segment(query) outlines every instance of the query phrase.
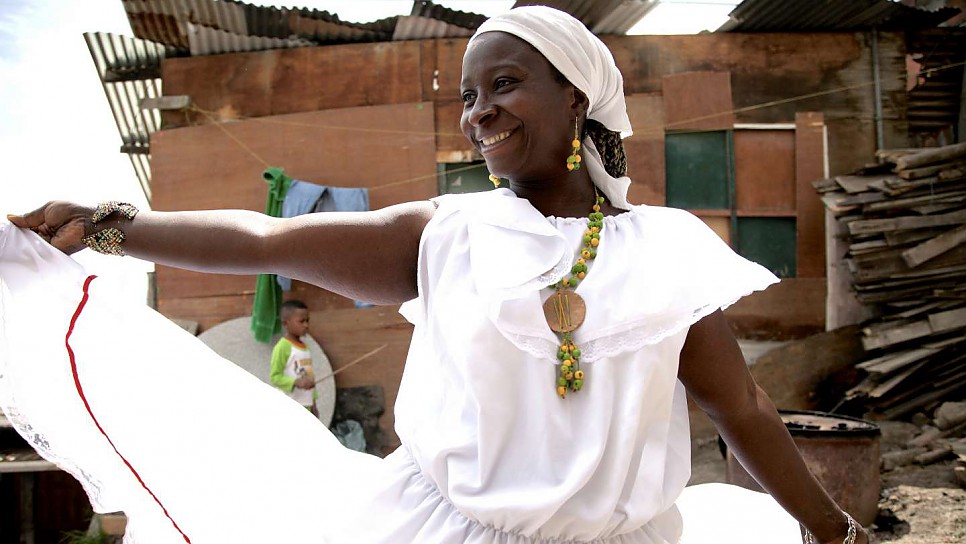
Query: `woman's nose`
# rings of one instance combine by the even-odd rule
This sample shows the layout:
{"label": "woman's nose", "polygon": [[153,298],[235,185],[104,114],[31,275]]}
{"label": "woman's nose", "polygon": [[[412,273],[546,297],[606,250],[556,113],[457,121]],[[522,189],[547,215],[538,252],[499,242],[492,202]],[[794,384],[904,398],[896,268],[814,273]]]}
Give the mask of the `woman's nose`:
{"label": "woman's nose", "polygon": [[496,109],[492,102],[487,98],[483,96],[478,96],[474,103],[469,114],[469,122],[474,126],[481,126],[493,118],[496,114]]}

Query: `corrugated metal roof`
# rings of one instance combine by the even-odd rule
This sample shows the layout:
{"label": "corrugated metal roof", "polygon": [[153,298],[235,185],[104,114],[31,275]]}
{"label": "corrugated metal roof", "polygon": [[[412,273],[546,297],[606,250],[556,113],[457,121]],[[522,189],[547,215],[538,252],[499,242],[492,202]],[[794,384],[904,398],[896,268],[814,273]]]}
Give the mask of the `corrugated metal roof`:
{"label": "corrugated metal roof", "polygon": [[959,13],[956,8],[937,8],[932,3],[925,9],[912,8],[890,0],[745,0],[729,14],[730,20],[719,28],[718,32],[778,32],[801,31],[855,31],[876,28],[884,30],[895,30],[934,27]]}
{"label": "corrugated metal roof", "polygon": [[473,34],[473,30],[428,17],[416,16],[398,16],[392,39],[394,41],[439,38],[451,38],[468,37]]}
{"label": "corrugated metal roof", "polygon": [[316,45],[312,42],[304,39],[288,39],[240,34],[196,24],[187,23],[189,50],[192,56],[217,54],[235,52],[248,52]]}
{"label": "corrugated metal roof", "polygon": [[[253,5],[235,0],[122,0],[135,36],[165,44],[194,55],[256,50],[305,45],[303,41],[315,44],[467,37],[486,20],[486,16],[446,8],[427,0],[415,0],[410,16],[392,17],[371,23],[359,24],[340,20],[338,16],[326,11]],[[658,0],[550,0],[541,2],[517,1],[516,5],[542,3],[571,13],[597,34],[623,34],[658,4]],[[243,35],[254,39],[240,39]]]}
{"label": "corrugated metal roof", "polygon": [[453,25],[474,30],[480,26],[487,18],[483,15],[450,9],[427,0],[415,0],[412,11],[409,15],[435,19]]}
{"label": "corrugated metal roof", "polygon": [[649,12],[657,6],[660,0],[531,0],[518,0],[513,7],[528,5],[546,5],[566,12],[580,20],[594,33],[600,35],[620,35],[624,34]]}
{"label": "corrugated metal roof", "polygon": [[85,33],[84,36],[116,122],[122,143],[121,151],[127,153],[147,199],[151,199],[149,154],[150,150],[150,134],[160,129],[160,114],[156,111],[145,111],[140,108],[140,99],[161,97],[161,59],[170,53],[164,46],[148,41],[107,33]]}
{"label": "corrugated metal roof", "polygon": [[392,36],[394,25],[373,26],[369,28],[358,25],[350,25],[335,21],[328,12],[304,9],[288,11],[288,27],[292,35],[320,44],[327,44],[376,41],[387,40]]}

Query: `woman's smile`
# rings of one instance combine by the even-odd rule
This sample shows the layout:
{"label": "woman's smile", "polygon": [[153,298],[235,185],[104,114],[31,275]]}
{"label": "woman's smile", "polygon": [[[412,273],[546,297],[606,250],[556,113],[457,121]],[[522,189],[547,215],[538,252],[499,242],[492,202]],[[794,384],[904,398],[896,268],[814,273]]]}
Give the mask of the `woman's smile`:
{"label": "woman's smile", "polygon": [[482,154],[486,154],[502,146],[510,136],[516,133],[516,130],[507,130],[494,135],[483,138],[478,141],[480,145],[479,147]]}

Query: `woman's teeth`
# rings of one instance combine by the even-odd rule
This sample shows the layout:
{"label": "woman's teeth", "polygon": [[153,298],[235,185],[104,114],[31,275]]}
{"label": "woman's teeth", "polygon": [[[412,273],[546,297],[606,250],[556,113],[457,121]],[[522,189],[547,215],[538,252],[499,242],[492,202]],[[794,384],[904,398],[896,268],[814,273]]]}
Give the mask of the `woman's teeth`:
{"label": "woman's teeth", "polygon": [[511,133],[511,131],[507,131],[488,138],[482,139],[481,142],[484,146],[489,146],[501,141],[507,138]]}

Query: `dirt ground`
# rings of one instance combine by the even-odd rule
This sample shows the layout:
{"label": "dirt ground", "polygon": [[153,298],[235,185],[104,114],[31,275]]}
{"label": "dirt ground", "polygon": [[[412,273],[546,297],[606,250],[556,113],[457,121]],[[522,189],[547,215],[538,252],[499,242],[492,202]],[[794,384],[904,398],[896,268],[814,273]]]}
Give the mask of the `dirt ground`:
{"label": "dirt ground", "polygon": [[[966,491],[958,485],[953,473],[953,461],[946,461],[925,466],[907,465],[881,474],[882,491],[880,495],[879,512],[873,535],[874,542],[901,544],[945,544],[966,543]],[[725,482],[725,463],[718,448],[717,439],[696,439],[692,445],[692,473],[691,484],[714,482]],[[884,428],[882,454],[901,448],[901,444],[889,439],[888,434]]]}

